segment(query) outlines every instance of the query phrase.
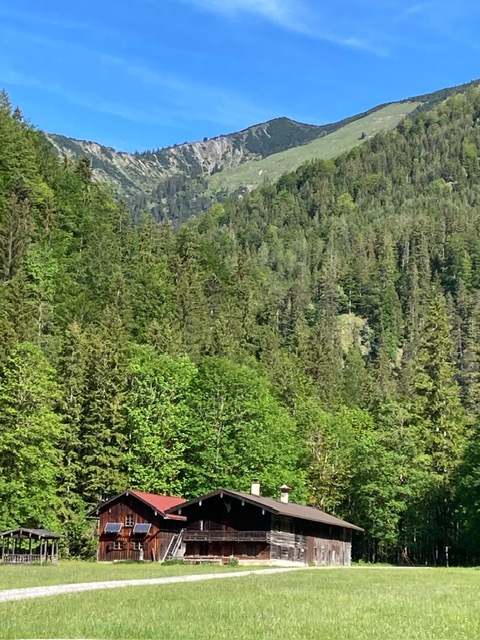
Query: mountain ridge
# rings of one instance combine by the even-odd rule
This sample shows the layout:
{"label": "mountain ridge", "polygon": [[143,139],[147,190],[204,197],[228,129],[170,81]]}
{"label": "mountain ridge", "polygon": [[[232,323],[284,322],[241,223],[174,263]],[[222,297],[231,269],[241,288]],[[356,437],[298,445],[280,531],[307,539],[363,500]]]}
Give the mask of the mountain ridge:
{"label": "mountain ridge", "polygon": [[[356,139],[349,136],[348,145],[340,144],[338,152],[333,144],[326,155],[314,145],[305,153],[293,154],[288,152],[296,148],[304,150],[306,146],[356,123],[367,122],[370,116],[390,110],[396,105],[402,106],[414,104],[414,109],[400,110],[395,119],[385,118],[383,130],[394,128],[406,116],[432,107],[453,93],[465,90],[479,82],[475,81],[414,97],[382,103],[365,111],[331,123],[316,125],[295,121],[285,116],[280,116],[235,132],[192,142],[185,142],[161,149],[130,153],[92,141],[74,139],[58,134],[45,134],[60,156],[67,159],[90,156],[94,178],[108,183],[117,195],[127,200],[132,210],[139,215],[145,210],[149,210],[159,219],[169,219],[180,222],[209,208],[213,202],[224,199],[234,193],[240,195],[270,178],[269,172],[254,164],[273,156],[284,171],[293,171],[304,161],[318,157],[334,157],[378,132],[380,128],[366,124]],[[271,180],[279,177],[277,169],[272,172]],[[252,170],[240,168],[249,162]],[[287,159],[277,156],[287,152]]]}

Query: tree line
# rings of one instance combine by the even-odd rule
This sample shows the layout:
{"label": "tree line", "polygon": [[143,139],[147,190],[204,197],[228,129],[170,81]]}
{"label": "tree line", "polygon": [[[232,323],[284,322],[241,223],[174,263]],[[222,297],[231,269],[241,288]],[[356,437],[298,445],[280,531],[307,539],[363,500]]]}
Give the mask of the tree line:
{"label": "tree line", "polygon": [[131,486],[146,491],[194,496],[221,486],[247,491],[252,477],[259,476],[265,494],[276,497],[284,481],[292,487],[292,498],[334,513],[366,528],[354,547],[361,558],[412,563],[470,563],[478,561],[480,329],[480,92],[472,88],[374,138],[336,160],[311,162],[239,199],[228,200],[176,229],[145,214],[132,216],[123,202],[116,202],[106,186],[93,181],[89,159],[58,161],[42,134],[27,123],[3,91],[0,97],[0,466],[0,530],[22,525],[53,527],[65,533],[65,554],[88,553],[91,535],[85,514],[97,501]]}

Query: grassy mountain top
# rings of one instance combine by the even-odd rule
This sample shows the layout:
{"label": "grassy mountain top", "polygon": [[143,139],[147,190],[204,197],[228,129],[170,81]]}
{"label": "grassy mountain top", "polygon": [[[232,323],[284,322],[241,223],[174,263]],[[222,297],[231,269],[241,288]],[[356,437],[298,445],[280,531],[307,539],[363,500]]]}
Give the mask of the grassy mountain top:
{"label": "grassy mountain top", "polygon": [[54,134],[47,135],[60,155],[70,157],[90,156],[95,178],[108,182],[118,194],[129,201],[135,214],[150,209],[158,219],[169,219],[180,222],[209,208],[214,202],[234,193],[243,193],[264,182],[278,179],[282,173],[294,170],[304,162],[318,158],[332,158],[356,146],[376,133],[393,129],[407,115],[430,109],[453,93],[464,91],[477,81],[456,87],[444,89],[432,93],[381,105],[339,121],[319,126],[297,122],[285,117],[280,117],[231,134],[166,148],[130,154],[91,142],[71,139]]}
{"label": "grassy mountain top", "polygon": [[418,101],[394,103],[372,111],[363,117],[355,119],[326,135],[305,144],[269,156],[261,160],[254,160],[246,162],[235,169],[228,168],[209,177],[207,181],[211,194],[233,192],[243,187],[252,188],[266,181],[275,181],[283,174],[294,170],[306,161],[317,158],[322,159],[334,158],[371,137],[381,131],[387,131],[396,127],[401,120],[423,104]]}

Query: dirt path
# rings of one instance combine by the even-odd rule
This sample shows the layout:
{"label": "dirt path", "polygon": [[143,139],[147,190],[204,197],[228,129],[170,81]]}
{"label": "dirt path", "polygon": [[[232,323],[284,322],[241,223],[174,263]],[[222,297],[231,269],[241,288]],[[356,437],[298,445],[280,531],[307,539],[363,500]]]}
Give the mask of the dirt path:
{"label": "dirt path", "polygon": [[191,582],[220,579],[245,577],[252,575],[266,575],[300,570],[305,568],[290,567],[288,568],[277,568],[225,573],[176,576],[162,578],[144,579],[123,580],[66,584],[51,586],[42,586],[4,590],[0,590],[0,603],[42,597],[87,591],[135,586],[158,585]]}

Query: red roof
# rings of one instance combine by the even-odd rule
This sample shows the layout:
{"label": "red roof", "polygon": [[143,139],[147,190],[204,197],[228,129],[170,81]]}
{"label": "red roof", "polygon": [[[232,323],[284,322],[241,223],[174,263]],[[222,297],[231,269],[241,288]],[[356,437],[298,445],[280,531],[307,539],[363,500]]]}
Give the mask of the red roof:
{"label": "red roof", "polygon": [[167,509],[172,508],[186,501],[183,498],[171,496],[162,496],[155,494],[147,493],[136,490],[129,490],[129,493],[133,494],[156,510],[164,513]]}
{"label": "red roof", "polygon": [[174,514],[164,513],[169,509],[181,504],[185,502],[184,498],[172,496],[163,496],[144,492],[132,489],[129,489],[100,504],[87,515],[90,516],[96,516],[115,500],[116,500],[122,496],[131,494],[149,506],[154,510],[158,512],[165,518],[186,521],[185,517]]}

